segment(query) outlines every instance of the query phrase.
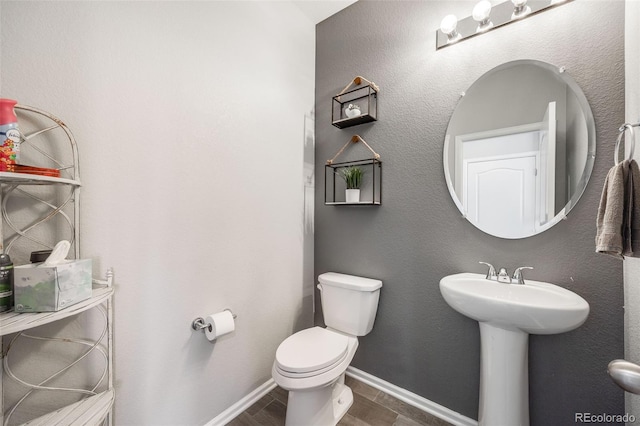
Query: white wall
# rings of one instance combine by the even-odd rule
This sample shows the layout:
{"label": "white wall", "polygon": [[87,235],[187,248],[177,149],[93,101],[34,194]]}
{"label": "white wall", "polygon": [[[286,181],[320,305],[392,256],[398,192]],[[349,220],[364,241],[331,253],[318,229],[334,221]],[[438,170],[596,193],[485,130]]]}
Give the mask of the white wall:
{"label": "white wall", "polygon": [[[115,269],[116,421],[117,425],[202,425],[268,379],[276,347],[292,331],[311,324],[311,303],[303,302],[302,266],[303,228],[303,116],[313,108],[315,26],[290,2],[22,2],[3,1],[1,21],[1,95],[54,113],[71,128],[79,144],[82,183],[81,246],[83,257],[93,257],[95,273],[100,276],[110,265]],[[192,319],[228,307],[238,315],[235,333],[212,344],[190,327]]]}
{"label": "white wall", "polygon": [[[640,119],[640,59],[638,55],[640,48],[640,0],[626,0],[625,7],[625,118],[627,122],[638,123]],[[627,258],[624,263],[625,311],[625,359],[640,364],[640,259],[634,258]],[[640,396],[626,393],[626,411],[640,419]],[[640,149],[635,149],[635,159],[640,162]],[[640,136],[636,136],[636,143],[640,143]]]}

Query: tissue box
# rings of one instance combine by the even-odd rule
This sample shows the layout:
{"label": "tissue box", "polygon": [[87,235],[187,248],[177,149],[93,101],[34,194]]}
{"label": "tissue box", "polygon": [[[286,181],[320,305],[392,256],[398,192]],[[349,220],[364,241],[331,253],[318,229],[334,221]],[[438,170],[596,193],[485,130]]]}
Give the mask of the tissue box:
{"label": "tissue box", "polygon": [[92,259],[69,260],[51,267],[45,267],[41,264],[32,264],[19,266],[14,268],[14,282],[15,312],[48,312],[60,310],[91,297],[92,293]]}

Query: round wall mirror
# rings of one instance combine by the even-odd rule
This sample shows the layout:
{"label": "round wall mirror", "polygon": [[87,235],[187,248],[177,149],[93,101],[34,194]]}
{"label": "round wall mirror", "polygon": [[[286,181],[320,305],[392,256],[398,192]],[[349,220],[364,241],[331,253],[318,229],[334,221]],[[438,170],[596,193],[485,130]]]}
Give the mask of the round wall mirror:
{"label": "round wall mirror", "polygon": [[518,60],[498,66],[480,77],[461,97],[451,117],[445,138],[443,156],[445,177],[451,195],[460,211],[474,226],[493,236],[510,239],[525,238],[547,230],[566,216],[584,192],[593,168],[596,148],[594,119],[586,97],[575,81],[562,69],[536,60]]}

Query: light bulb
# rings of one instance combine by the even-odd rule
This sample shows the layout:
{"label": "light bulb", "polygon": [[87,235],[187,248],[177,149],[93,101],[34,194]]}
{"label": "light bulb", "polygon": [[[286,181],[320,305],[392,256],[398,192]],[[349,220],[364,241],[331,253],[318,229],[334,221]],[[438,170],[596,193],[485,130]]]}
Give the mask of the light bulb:
{"label": "light bulb", "polygon": [[441,22],[440,28],[442,32],[450,38],[454,38],[457,34],[456,29],[458,21],[456,16],[452,14],[445,16]]}
{"label": "light bulb", "polygon": [[527,1],[528,0],[511,0],[514,6],[514,11],[512,16],[512,20],[514,18],[521,17],[529,13],[531,9],[527,6],[526,7]]}
{"label": "light bulb", "polygon": [[490,2],[487,0],[482,0],[476,4],[472,12],[472,16],[474,20],[480,23],[480,25],[485,25],[489,23],[489,19],[492,7]]}

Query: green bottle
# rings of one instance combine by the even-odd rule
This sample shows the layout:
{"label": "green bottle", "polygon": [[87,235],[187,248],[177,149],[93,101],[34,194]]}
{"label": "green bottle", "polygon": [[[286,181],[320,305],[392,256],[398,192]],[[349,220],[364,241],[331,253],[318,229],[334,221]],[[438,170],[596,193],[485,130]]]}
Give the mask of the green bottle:
{"label": "green bottle", "polygon": [[11,310],[14,304],[14,298],[13,293],[14,287],[13,264],[8,254],[0,254],[0,312]]}

